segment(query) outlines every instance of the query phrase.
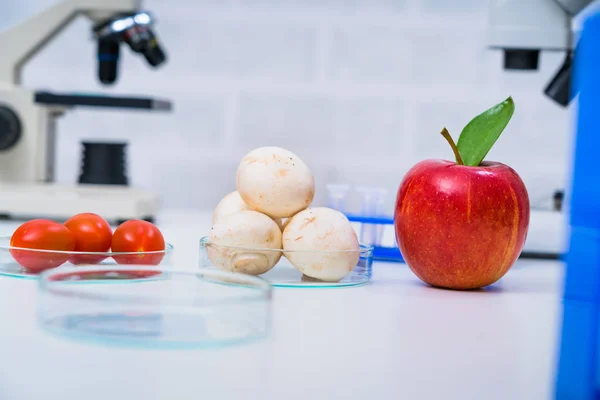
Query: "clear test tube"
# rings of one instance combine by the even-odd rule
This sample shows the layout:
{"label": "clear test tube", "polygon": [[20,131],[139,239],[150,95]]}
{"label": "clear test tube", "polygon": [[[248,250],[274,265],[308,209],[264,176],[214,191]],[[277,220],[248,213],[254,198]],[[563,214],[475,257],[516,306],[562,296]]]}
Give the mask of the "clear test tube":
{"label": "clear test tube", "polygon": [[[359,187],[355,190],[361,194],[361,215],[368,217],[375,217],[383,215],[385,202],[388,191],[383,188]],[[360,242],[377,246],[381,244],[381,240],[383,235],[384,225],[367,224],[363,223],[361,227],[361,235]]]}
{"label": "clear test tube", "polygon": [[328,207],[332,208],[341,212],[344,213],[346,212],[346,202],[349,190],[350,190],[350,185],[344,184],[328,184],[326,185],[328,192]]}

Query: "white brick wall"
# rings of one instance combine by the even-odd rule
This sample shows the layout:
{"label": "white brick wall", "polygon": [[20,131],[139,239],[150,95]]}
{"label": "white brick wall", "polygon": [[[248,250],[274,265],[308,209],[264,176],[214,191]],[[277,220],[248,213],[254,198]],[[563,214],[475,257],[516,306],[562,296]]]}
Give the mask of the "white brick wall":
{"label": "white brick wall", "polygon": [[[548,196],[563,184],[569,152],[570,136],[569,114],[541,95],[544,86],[562,58],[562,54],[542,54],[540,71],[533,73],[504,73],[501,68],[501,54],[484,48],[487,1],[473,0],[197,0],[145,1],[145,5],[158,19],[157,31],[169,55],[169,64],[155,71],[146,66],[144,60],[123,48],[119,84],[112,88],[103,87],[96,82],[95,44],[90,41],[90,23],[84,19],[77,20],[25,68],[25,85],[32,88],[150,95],[172,99],[176,107],[172,114],[78,109],[69,113],[59,122],[58,181],[73,182],[78,174],[79,142],[86,139],[127,139],[130,143],[130,174],[134,183],[160,192],[166,205],[211,209],[222,195],[235,187],[234,175],[238,160],[247,150],[264,145],[278,145],[296,152],[312,166],[318,183],[317,203],[325,200],[324,186],[328,182],[346,182],[386,187],[390,192],[387,210],[391,210],[396,188],[407,169],[421,158],[453,156],[438,131],[446,125],[456,138],[471,116],[512,94],[518,107],[513,121],[488,157],[509,163],[524,177],[534,202]],[[5,1],[0,4],[0,29],[52,4],[52,0]]]}

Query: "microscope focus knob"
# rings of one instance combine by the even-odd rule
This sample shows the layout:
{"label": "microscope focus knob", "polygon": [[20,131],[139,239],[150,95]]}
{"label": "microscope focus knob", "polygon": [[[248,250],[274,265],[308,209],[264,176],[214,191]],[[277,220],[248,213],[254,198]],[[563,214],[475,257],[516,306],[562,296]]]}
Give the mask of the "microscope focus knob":
{"label": "microscope focus knob", "polygon": [[17,144],[22,134],[22,129],[20,120],[17,114],[9,107],[0,105],[0,151],[8,150]]}

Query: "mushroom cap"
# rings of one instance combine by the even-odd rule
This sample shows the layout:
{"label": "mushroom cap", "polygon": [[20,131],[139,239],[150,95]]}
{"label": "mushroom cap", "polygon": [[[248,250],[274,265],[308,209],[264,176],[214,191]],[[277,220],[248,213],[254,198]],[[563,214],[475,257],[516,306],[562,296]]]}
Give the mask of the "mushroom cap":
{"label": "mushroom cap", "polygon": [[265,273],[275,266],[281,257],[282,235],[280,228],[270,217],[255,211],[241,211],[219,217],[211,230],[209,237],[210,244],[208,244],[206,249],[208,257],[217,268],[231,272],[237,272],[254,275],[259,275]]}
{"label": "mushroom cap", "polygon": [[284,254],[293,266],[305,275],[314,278],[324,281],[339,281],[352,271],[359,261],[360,257],[360,248],[357,236],[350,222],[344,214],[336,210],[325,207],[318,207],[304,210],[295,215],[288,223],[283,233],[283,242]]}
{"label": "mushroom cap", "polygon": [[236,212],[243,211],[248,211],[252,210],[243,200],[240,195],[238,191],[233,191],[224,196],[220,201],[215,208],[213,212],[212,219],[213,226],[219,217],[225,216]]}
{"label": "mushroom cap", "polygon": [[236,176],[237,189],[244,202],[253,209],[274,218],[287,218],[308,207],[314,198],[315,186],[314,178],[309,168],[300,158],[290,151],[277,147],[262,147],[254,150],[245,155],[238,166]]}

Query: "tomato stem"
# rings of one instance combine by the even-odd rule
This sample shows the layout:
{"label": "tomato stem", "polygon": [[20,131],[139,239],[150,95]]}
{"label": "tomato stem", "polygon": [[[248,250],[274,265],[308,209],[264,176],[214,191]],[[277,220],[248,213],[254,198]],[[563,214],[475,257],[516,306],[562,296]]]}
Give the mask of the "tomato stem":
{"label": "tomato stem", "polygon": [[441,132],[441,135],[447,140],[453,151],[456,159],[457,164],[461,165],[465,165],[462,158],[455,143],[450,134],[448,130],[444,127]]}

